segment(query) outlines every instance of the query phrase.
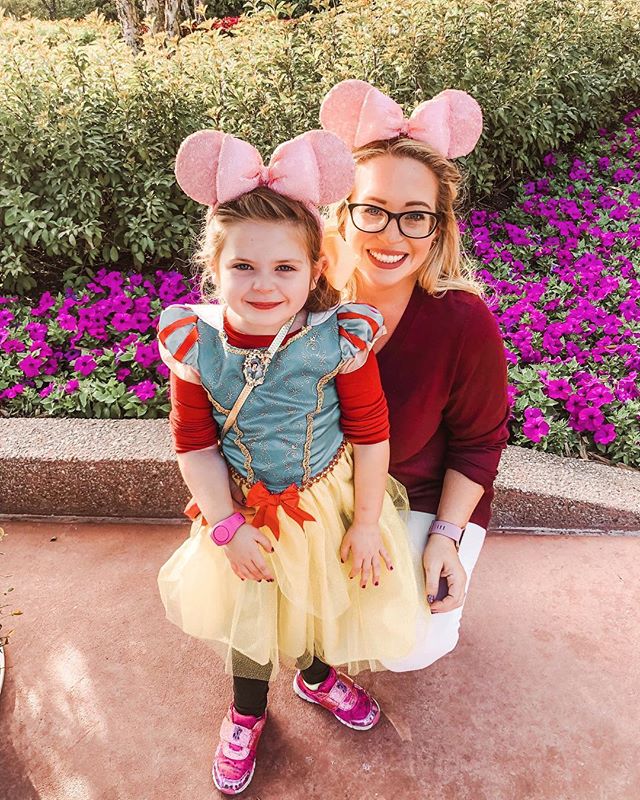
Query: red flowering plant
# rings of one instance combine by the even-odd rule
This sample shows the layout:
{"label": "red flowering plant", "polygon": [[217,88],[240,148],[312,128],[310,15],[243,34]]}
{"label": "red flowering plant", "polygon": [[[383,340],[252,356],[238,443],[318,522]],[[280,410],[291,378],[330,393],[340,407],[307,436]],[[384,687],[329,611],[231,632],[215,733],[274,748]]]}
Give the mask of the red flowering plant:
{"label": "red flowering plant", "polygon": [[631,466],[640,467],[640,275],[640,109],[626,115],[623,128],[614,134],[601,129],[597,141],[585,144],[571,157],[550,153],[544,158],[545,174],[522,185],[516,206],[503,213],[472,212],[464,228],[469,248],[480,261],[488,299],[503,332],[508,362],[513,413],[512,442],[567,455],[584,455],[591,452]]}

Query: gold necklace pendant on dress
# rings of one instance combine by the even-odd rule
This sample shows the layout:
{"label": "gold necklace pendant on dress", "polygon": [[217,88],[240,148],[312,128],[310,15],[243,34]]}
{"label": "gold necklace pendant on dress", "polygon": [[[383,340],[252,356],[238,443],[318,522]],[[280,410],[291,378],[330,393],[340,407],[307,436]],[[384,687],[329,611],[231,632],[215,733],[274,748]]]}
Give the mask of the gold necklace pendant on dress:
{"label": "gold necklace pendant on dress", "polygon": [[266,369],[271,359],[270,355],[267,351],[261,350],[252,350],[245,357],[243,364],[243,372],[247,385],[254,387],[261,385],[265,381]]}

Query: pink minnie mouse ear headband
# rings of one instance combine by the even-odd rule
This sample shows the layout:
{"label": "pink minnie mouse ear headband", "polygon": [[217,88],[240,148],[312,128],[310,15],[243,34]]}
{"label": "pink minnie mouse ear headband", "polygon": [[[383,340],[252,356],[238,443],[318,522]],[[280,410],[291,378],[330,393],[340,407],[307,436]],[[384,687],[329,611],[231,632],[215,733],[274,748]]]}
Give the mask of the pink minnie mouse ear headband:
{"label": "pink minnie mouse ear headband", "polygon": [[282,144],[274,151],[268,166],[265,166],[258,151],[248,143],[222,132],[213,130],[202,130],[188,136],[181,145],[176,158],[175,173],[179,185],[188,196],[200,203],[216,208],[221,204],[232,200],[260,186],[267,186],[276,192],[308,205],[318,217],[317,206],[336,202],[347,196],[354,182],[354,163],[348,147],[334,133],[318,130],[310,131]]}
{"label": "pink minnie mouse ear headband", "polygon": [[403,135],[429,144],[439,153],[450,159],[466,155],[472,151],[480,137],[483,126],[481,109],[476,100],[462,90],[446,89],[430,100],[419,104],[409,118],[405,118],[401,106],[364,80],[345,80],[333,87],[326,96],[321,106],[320,117],[322,127],[336,134],[352,148],[357,148],[374,141],[392,139]]}

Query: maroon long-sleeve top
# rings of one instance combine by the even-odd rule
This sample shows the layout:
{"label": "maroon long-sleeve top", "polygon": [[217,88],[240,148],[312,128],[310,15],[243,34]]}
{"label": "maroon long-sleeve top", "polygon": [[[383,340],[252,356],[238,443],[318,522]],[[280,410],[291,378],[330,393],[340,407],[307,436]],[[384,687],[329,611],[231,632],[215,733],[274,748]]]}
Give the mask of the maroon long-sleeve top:
{"label": "maroon long-sleeve top", "polygon": [[445,473],[450,467],[484,487],[485,491],[470,520],[486,529],[490,519],[493,487],[501,454],[507,442],[509,410],[507,399],[506,360],[501,336],[495,319],[481,298],[467,292],[450,291],[440,298],[429,295],[416,286],[405,311],[393,334],[378,353],[378,363],[389,409],[391,429],[391,474],[406,486],[412,510],[437,513]]}

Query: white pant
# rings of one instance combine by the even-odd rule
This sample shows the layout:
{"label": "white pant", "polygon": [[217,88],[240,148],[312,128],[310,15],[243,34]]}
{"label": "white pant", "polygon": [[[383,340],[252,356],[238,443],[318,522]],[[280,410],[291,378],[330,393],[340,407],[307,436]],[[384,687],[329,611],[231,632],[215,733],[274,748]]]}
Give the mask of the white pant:
{"label": "white pant", "polygon": [[[463,606],[449,612],[430,614],[425,610],[418,612],[416,645],[413,651],[401,659],[384,661],[384,666],[395,673],[425,668],[454,649],[458,641]],[[427,539],[427,534],[431,523],[436,517],[432,514],[410,511],[408,523],[409,539],[419,588],[426,604],[425,577],[422,559]],[[466,591],[485,538],[486,530],[470,522],[466,527],[460,546],[458,554],[467,575]]]}

